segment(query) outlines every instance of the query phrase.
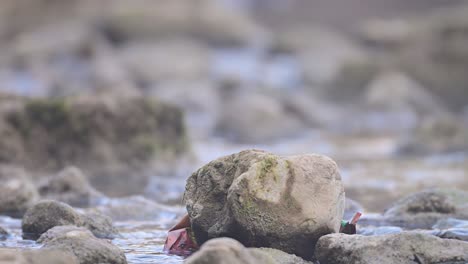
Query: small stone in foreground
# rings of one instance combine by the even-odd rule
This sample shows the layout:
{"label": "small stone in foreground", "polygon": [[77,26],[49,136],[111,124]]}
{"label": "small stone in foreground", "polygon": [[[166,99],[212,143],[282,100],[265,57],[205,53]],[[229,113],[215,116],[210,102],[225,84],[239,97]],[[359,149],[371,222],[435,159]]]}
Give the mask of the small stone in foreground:
{"label": "small stone in foreground", "polygon": [[75,255],[81,264],[111,263],[114,264],[127,264],[127,261],[124,252],[119,248],[108,241],[103,239],[99,239],[95,237],[88,231],[74,230],[62,234],[51,240],[45,241],[44,248],[49,249],[69,252]]}
{"label": "small stone in foreground", "polygon": [[319,239],[315,251],[315,255],[318,261],[322,264],[374,263],[385,264],[402,263],[406,264],[423,263],[464,263],[468,262],[468,243],[461,241],[446,239],[442,239],[432,235],[412,231],[397,234],[374,236],[365,236],[355,235],[351,236],[343,234],[333,234],[325,236]]}

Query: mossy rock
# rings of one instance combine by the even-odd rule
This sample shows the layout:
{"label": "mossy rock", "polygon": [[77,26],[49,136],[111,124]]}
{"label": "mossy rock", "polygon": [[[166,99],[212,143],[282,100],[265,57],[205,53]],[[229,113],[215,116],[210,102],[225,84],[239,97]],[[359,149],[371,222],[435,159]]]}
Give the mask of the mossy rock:
{"label": "mossy rock", "polygon": [[234,238],[249,247],[272,247],[310,260],[314,257],[312,249],[320,236],[331,233],[338,232],[344,209],[344,192],[337,166],[332,160],[324,156],[312,154],[293,156],[280,156],[258,150],[246,150],[211,162],[201,168],[188,179],[184,199],[191,221],[192,228],[198,243],[201,244],[210,239],[224,236]]}
{"label": "mossy rock", "polygon": [[[0,146],[7,145],[9,140],[15,136],[17,144],[5,150],[0,149],[0,156],[4,162],[21,164],[27,168],[42,172],[56,171],[68,165],[75,165],[89,172],[93,184],[97,184],[98,188],[108,186],[114,181],[104,179],[110,175],[123,175],[141,168],[149,167],[157,160],[165,161],[172,160],[185,152],[189,149],[182,111],[174,106],[144,98],[91,98],[79,97],[81,98],[49,99],[24,99],[22,103],[2,114],[4,126],[0,126],[0,135],[12,135],[12,137],[5,136],[0,139]],[[10,153],[1,153],[8,150]]]}

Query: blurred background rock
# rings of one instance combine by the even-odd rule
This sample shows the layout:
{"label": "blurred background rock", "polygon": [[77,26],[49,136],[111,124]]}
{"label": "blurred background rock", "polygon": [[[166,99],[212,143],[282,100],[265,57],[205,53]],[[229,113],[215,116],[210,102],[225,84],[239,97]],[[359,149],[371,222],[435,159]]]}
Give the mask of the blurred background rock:
{"label": "blurred background rock", "polygon": [[468,190],[468,5],[466,1],[404,0],[290,1],[264,0],[2,0],[0,4],[0,165],[22,167],[33,182],[42,182],[67,166],[75,166],[84,171],[94,191],[113,196],[138,194],[170,204],[179,203],[185,179],[199,166],[222,155],[248,148],[257,147],[280,154],[312,152],[329,155],[340,164],[348,195],[369,210],[381,212],[395,199],[416,190],[431,187],[457,187]]}

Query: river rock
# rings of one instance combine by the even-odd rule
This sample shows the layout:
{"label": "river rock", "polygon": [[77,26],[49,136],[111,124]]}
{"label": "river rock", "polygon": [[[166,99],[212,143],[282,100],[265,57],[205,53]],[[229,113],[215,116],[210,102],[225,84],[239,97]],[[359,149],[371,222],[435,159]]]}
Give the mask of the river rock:
{"label": "river rock", "polygon": [[87,229],[83,227],[80,227],[69,225],[65,226],[56,226],[51,228],[41,235],[37,241],[39,243],[46,243],[56,238],[65,236],[68,232],[74,231],[78,231],[88,233],[91,235],[93,234]]}
{"label": "river rock", "polygon": [[67,167],[57,174],[41,182],[39,186],[39,191],[42,197],[47,199],[60,201],[72,206],[85,207],[95,204],[102,195],[91,186],[87,178],[80,169],[73,167]]}
{"label": "river rock", "polygon": [[283,105],[275,98],[271,96],[257,93],[243,94],[237,95],[227,99],[222,109],[216,128],[217,133],[233,141],[243,143],[257,143],[273,141],[286,136],[290,136],[299,133],[304,128],[299,119],[295,115],[288,113]]}
{"label": "river rock", "polygon": [[106,240],[96,238],[89,231],[73,230],[65,233],[51,240],[46,241],[43,248],[68,252],[74,254],[78,260],[80,264],[110,263],[121,264],[126,264],[127,262],[124,252],[110,242]]}
{"label": "river rock", "polygon": [[[86,171],[93,186],[107,194],[121,195],[141,192],[148,180],[149,170],[154,174],[159,169],[166,168],[184,154],[189,147],[183,120],[183,113],[177,107],[150,99],[138,97],[127,97],[105,94],[107,95],[87,96],[59,99],[23,99],[23,103],[11,108],[1,116],[6,124],[0,134],[15,135],[21,137],[12,154],[11,149],[0,149],[0,156],[6,158],[5,162],[22,165],[36,172],[51,173],[73,164]],[[0,138],[0,142],[10,140],[8,136]],[[9,150],[8,155],[1,152]]]}
{"label": "river rock", "polygon": [[390,224],[396,226],[413,229],[429,229],[441,219],[452,217],[463,219],[468,219],[467,209],[468,207],[468,193],[460,190],[452,189],[432,189],[410,195],[398,201],[389,209],[384,213],[385,221]]}
{"label": "river rock", "polygon": [[209,241],[202,246],[200,250],[187,259],[184,263],[191,264],[238,264],[271,263],[276,263],[272,258],[260,251],[257,251],[245,248],[242,244],[235,240],[230,238],[217,238]]}
{"label": "river rock", "polygon": [[7,166],[0,166],[0,180],[2,184],[0,186],[0,215],[6,215],[14,217],[21,217],[26,211],[29,208],[39,199],[39,195],[37,189],[31,181],[26,175],[25,171],[21,169]]}
{"label": "river rock", "polygon": [[44,249],[34,250],[23,250],[2,248],[0,251],[0,263],[19,264],[42,264],[46,263],[51,264],[78,264],[78,261],[74,255],[56,250],[48,250]]}
{"label": "river rock", "polygon": [[460,241],[447,239],[442,239],[432,235],[415,232],[405,232],[398,234],[385,235],[377,236],[365,236],[355,235],[351,236],[343,234],[333,234],[321,237],[315,250],[315,254],[318,260],[321,264],[362,263],[380,263],[384,264],[397,263],[464,263],[468,261],[468,243]]}
{"label": "river rock", "polygon": [[314,253],[310,250],[321,235],[338,232],[343,214],[345,201],[343,187],[336,163],[328,157],[314,154],[291,156],[279,156],[260,150],[248,150],[220,158],[209,163],[198,170],[188,179],[184,199],[196,239],[201,244],[211,238],[227,236],[234,238],[247,246],[276,248],[289,253],[295,254],[309,260]]}
{"label": "river rock", "polygon": [[365,99],[368,111],[372,111],[380,115],[385,120],[396,125],[390,126],[382,126],[382,129],[391,132],[405,132],[410,131],[416,127],[423,119],[437,116],[448,119],[451,115],[449,111],[441,101],[434,95],[420,84],[404,73],[396,71],[389,71],[376,75],[366,88]]}
{"label": "river rock", "polygon": [[468,127],[463,124],[463,121],[455,117],[449,116],[443,117],[434,117],[426,119],[413,129],[409,137],[402,138],[397,150],[400,153],[409,155],[413,154],[426,154],[443,153],[463,151],[468,148]]}
{"label": "river rock", "polygon": [[55,201],[49,201],[42,201],[36,204],[27,211],[23,218],[22,223],[23,238],[36,240],[45,232],[51,228],[57,226],[64,226],[68,225],[83,226],[84,222],[80,214],[67,204]]}
{"label": "river rock", "polygon": [[84,222],[84,226],[93,233],[96,237],[101,238],[112,239],[116,237],[118,233],[118,231],[113,225],[112,219],[108,216],[102,213],[97,210],[89,211],[82,215]]}
{"label": "river rock", "polygon": [[73,226],[84,227],[91,231],[96,237],[105,238],[114,238],[119,232],[113,227],[111,219],[101,213],[91,211],[87,213],[81,214],[68,205],[57,201],[46,200],[38,203],[27,211],[23,219],[22,224],[23,238],[37,240],[43,233],[52,228],[58,226]]}
{"label": "river rock", "polygon": [[249,248],[250,251],[259,252],[267,255],[273,259],[274,263],[281,264],[311,264],[314,262],[307,261],[293,254],[289,254],[284,252],[283,251],[271,248]]}

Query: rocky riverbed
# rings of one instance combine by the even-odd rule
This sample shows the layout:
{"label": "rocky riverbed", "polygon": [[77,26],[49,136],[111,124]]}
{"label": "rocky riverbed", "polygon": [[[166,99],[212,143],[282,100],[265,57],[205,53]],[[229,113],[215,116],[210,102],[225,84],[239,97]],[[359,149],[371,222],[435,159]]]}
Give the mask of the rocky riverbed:
{"label": "rocky riverbed", "polygon": [[[244,263],[468,263],[468,69],[467,4],[384,20],[372,20],[344,33],[313,22],[301,24],[270,20],[276,15],[270,8],[269,24],[235,1],[200,0],[123,1],[79,0],[5,0],[0,3],[0,261],[24,263]],[[188,259],[162,252],[168,229],[188,212],[197,242],[204,243],[199,251]],[[337,234],[341,219],[349,220],[356,211],[364,212],[355,235]]]}

